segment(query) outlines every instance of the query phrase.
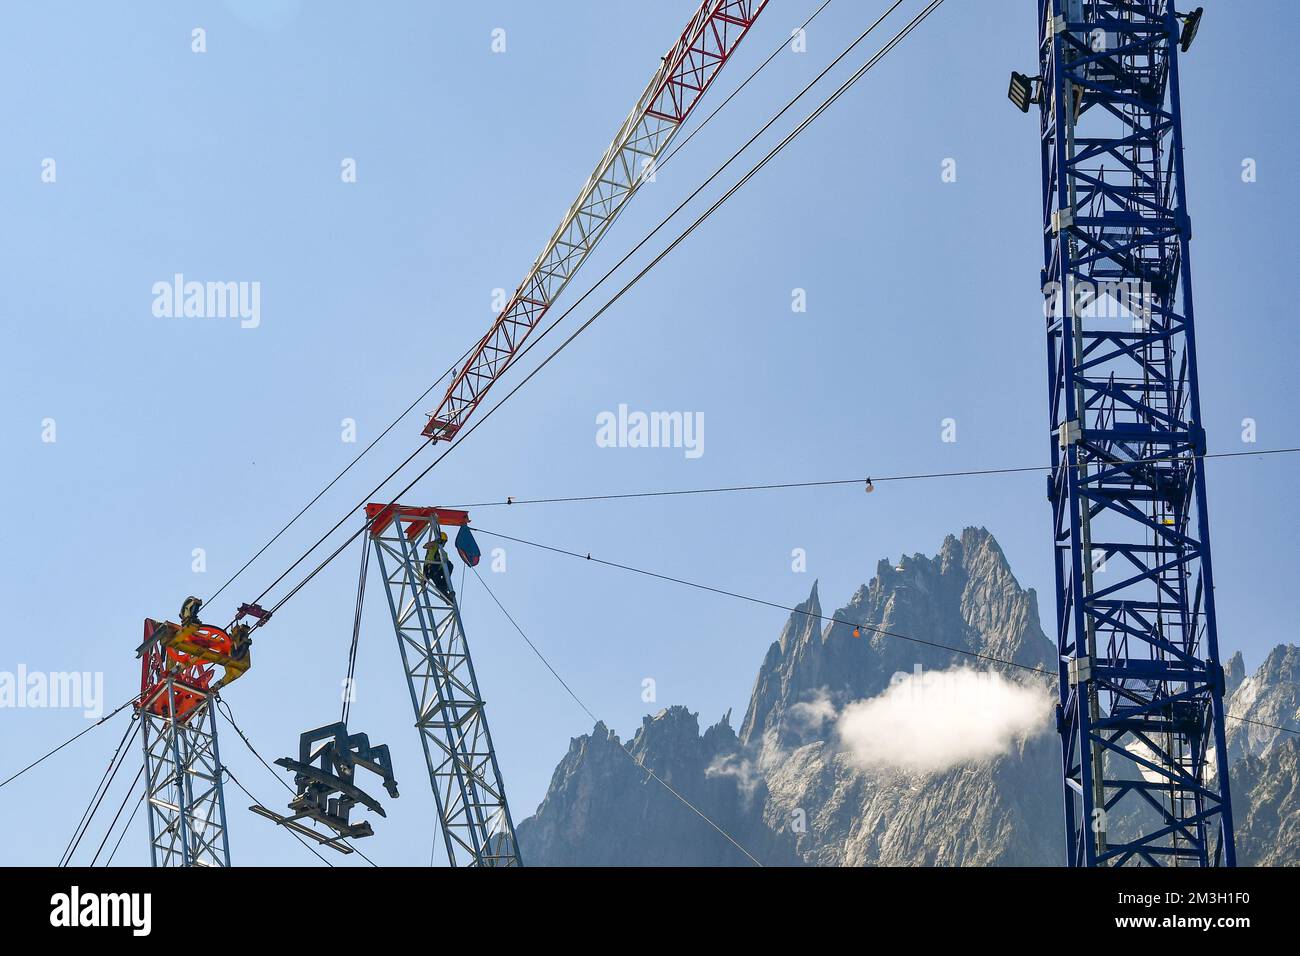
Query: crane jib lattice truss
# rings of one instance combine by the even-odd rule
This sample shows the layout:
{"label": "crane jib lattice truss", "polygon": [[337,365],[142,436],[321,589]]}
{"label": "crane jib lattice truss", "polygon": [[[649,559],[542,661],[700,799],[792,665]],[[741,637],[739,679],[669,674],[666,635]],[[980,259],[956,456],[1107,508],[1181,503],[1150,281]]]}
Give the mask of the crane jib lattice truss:
{"label": "crane jib lattice truss", "polygon": [[458,432],[632,196],[655,173],[655,163],[764,8],[768,0],[705,0],[659,67],[565,217],[497,319],[457,371],[443,399],[426,424],[423,434],[432,441],[449,440]]}

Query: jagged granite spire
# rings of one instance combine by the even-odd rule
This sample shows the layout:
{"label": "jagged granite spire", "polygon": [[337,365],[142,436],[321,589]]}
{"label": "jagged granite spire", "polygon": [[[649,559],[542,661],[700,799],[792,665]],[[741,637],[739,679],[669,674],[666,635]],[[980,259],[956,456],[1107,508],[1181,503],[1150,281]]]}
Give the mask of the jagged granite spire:
{"label": "jagged granite spire", "polygon": [[[797,731],[785,719],[789,708],[805,702],[822,692],[841,702],[872,697],[884,691],[895,673],[946,669],[960,665],[985,666],[973,653],[1052,670],[1052,646],[1039,626],[1036,593],[1020,588],[998,543],[985,528],[965,528],[960,538],[949,535],[935,557],[915,554],[901,558],[897,564],[882,558],[871,581],[856,592],[848,604],[822,620],[817,585],[789,619],[761,666],[739,738],[748,746],[758,746],[767,734],[788,745]],[[910,636],[930,644],[908,641]]]}
{"label": "jagged granite spire", "polygon": [[[1226,720],[1229,760],[1234,762],[1248,755],[1265,756],[1282,741],[1292,736],[1274,728],[1278,726],[1297,727],[1300,723],[1300,646],[1281,643],[1269,653],[1264,662],[1254,674],[1239,681],[1238,685],[1226,702],[1226,713],[1234,717],[1247,717],[1256,723],[1233,719]],[[1232,674],[1232,662],[1225,670]]]}
{"label": "jagged granite spire", "polygon": [[1241,651],[1236,651],[1224,666],[1225,678],[1225,699],[1230,699],[1246,677],[1244,660]]}
{"label": "jagged granite spire", "polygon": [[700,734],[697,714],[674,705],[645,718],[630,742],[625,744],[601,722],[588,735],[573,738],[536,813],[519,824],[518,832],[523,858],[528,865],[577,866],[663,865],[726,866],[751,864],[747,857],[691,808],[700,806],[711,820],[766,863],[791,864],[798,860],[778,846],[778,838],[754,826],[754,808],[765,796],[754,791],[761,782],[739,752],[737,736],[729,724],[730,714]]}

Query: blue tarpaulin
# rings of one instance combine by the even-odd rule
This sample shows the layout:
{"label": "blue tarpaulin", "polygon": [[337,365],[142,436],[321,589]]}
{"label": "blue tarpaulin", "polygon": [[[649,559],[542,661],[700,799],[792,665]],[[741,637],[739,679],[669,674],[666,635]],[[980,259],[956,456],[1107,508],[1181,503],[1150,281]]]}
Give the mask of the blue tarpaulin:
{"label": "blue tarpaulin", "polygon": [[469,567],[476,567],[480,560],[481,553],[476,541],[467,525],[462,525],[457,534],[455,541],[456,548],[461,557]]}

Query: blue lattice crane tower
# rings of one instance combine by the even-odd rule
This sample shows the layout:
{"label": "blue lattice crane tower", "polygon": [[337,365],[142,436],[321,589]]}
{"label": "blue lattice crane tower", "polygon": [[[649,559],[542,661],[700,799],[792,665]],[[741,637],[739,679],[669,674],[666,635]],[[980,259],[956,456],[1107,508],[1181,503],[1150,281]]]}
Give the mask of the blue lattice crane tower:
{"label": "blue lattice crane tower", "polygon": [[1224,724],[1224,680],[1217,635],[1203,459],[1206,443],[1198,382],[1178,69],[1200,23],[1200,10],[1183,16],[1166,0],[1038,0],[1040,76],[1013,74],[1010,97],[1022,110],[1037,101],[1041,120],[1044,273],[1052,461],[1049,489],[1054,532],[1064,800],[1070,865],[1231,865],[1235,863]]}

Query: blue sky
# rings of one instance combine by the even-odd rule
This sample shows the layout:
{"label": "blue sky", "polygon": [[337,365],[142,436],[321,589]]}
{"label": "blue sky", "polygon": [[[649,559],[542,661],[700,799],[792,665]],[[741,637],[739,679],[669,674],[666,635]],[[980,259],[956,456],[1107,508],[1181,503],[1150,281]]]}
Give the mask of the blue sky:
{"label": "blue sky", "polygon": [[[134,651],[144,616],[174,616],[185,594],[211,592],[488,326],[493,289],[517,285],[695,5],[691,2],[227,3],[7,3],[0,32],[0,247],[5,348],[0,353],[6,565],[0,669],[102,671],[110,707],[139,687]],[[1005,101],[1007,72],[1034,67],[1033,3],[952,0],[408,495],[419,504],[1038,464],[1047,459],[1036,124]],[[1182,73],[1203,396],[1212,452],[1300,445],[1291,390],[1299,335],[1289,316],[1294,177],[1296,89],[1255,68],[1290,56],[1287,33],[1254,25],[1284,20],[1290,5],[1259,0],[1249,21],[1212,2]],[[987,525],[1050,615],[1049,513],[1040,474],[890,484],[868,497],[858,487],[480,510],[475,524],[793,605],[819,577],[826,607],[842,605],[883,556],[936,551],[945,534]],[[711,723],[732,707],[738,724],[757,667],[784,614],[510,545],[492,589],[592,710],[625,736],[647,711],[682,702]],[[1284,456],[1211,462],[1209,481],[1222,642],[1254,664],[1295,631],[1281,608],[1296,576],[1294,462]],[[253,671],[225,695],[241,724],[268,759],[292,751],[300,731],[334,719],[348,650],[357,552],[324,571],[258,635]],[[471,579],[462,590],[465,619],[516,821],[534,809],[570,739],[591,726]],[[809,31],[807,53],[782,55],[637,196],[560,304],[571,302],[879,13],[885,4],[835,0]],[[381,864],[428,862],[432,807],[382,594],[369,592],[352,724],[392,746],[403,792],[364,849]],[[0,807],[24,824],[0,863],[56,862],[122,729],[103,726],[0,793]],[[220,599],[217,615],[254,596],[414,447],[423,419],[412,415]],[[260,282],[261,323],[154,317],[152,286],[179,272],[194,280]],[[597,447],[596,415],[619,408],[703,412],[705,452]],[[75,710],[0,710],[0,776],[85,727]],[[774,0],[703,106],[711,110],[816,4]],[[235,863],[316,863],[229,792]],[[222,756],[261,800],[278,803],[283,793],[229,731]],[[147,862],[141,818],[117,862]],[[342,419],[356,419],[359,445],[340,441]],[[1258,422],[1258,446],[1240,441],[1245,417]],[[957,419],[957,442],[941,442],[941,420]],[[207,53],[191,52],[193,28],[206,29]],[[807,572],[791,571],[793,548],[807,550]],[[1245,158],[1257,160],[1258,182],[1241,182]],[[192,549],[206,550],[206,574],[191,571]],[[793,289],[806,289],[807,312],[791,312]],[[357,183],[340,181],[344,159],[356,160]],[[643,679],[656,680],[657,702],[642,702]],[[506,52],[492,53],[493,29],[506,30]],[[41,182],[44,159],[55,159],[56,182]],[[940,180],[947,158],[956,160],[957,182]]]}

